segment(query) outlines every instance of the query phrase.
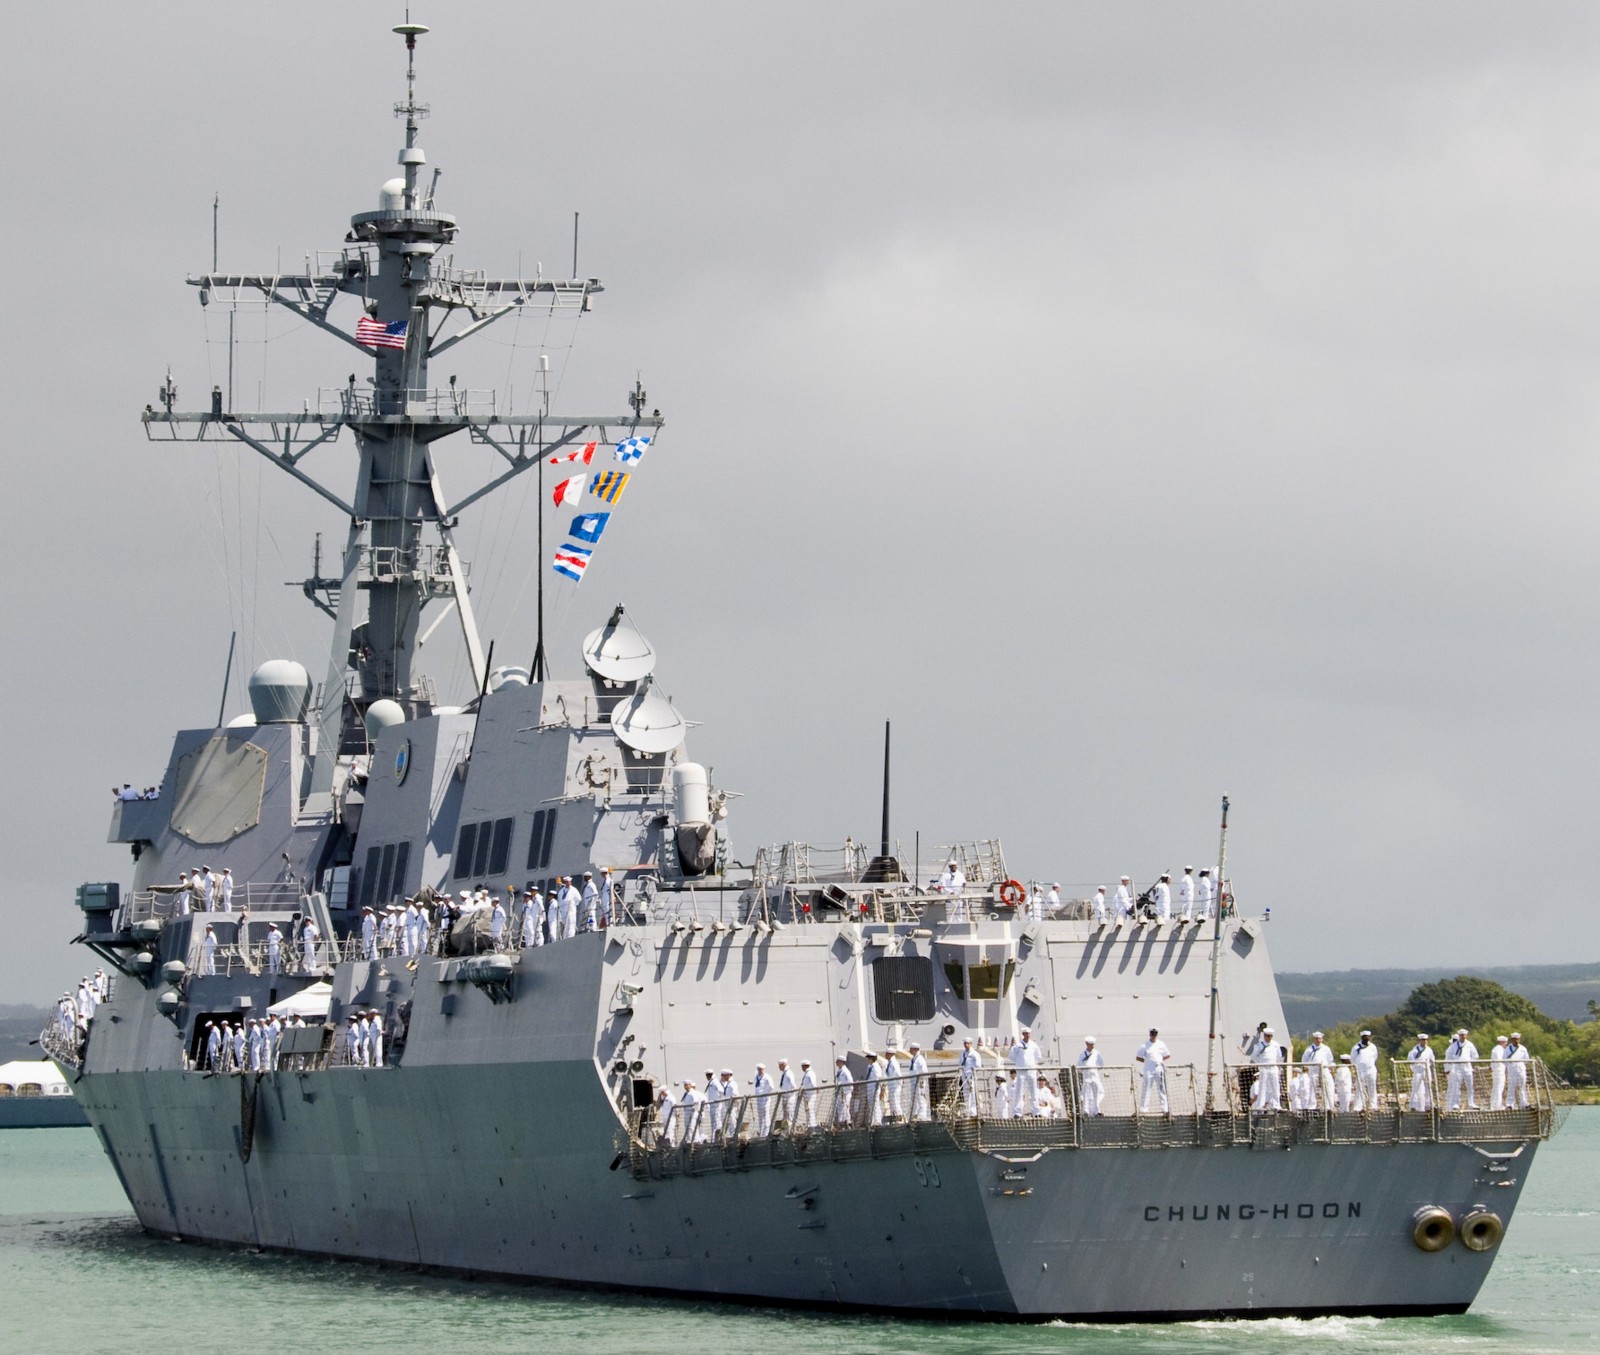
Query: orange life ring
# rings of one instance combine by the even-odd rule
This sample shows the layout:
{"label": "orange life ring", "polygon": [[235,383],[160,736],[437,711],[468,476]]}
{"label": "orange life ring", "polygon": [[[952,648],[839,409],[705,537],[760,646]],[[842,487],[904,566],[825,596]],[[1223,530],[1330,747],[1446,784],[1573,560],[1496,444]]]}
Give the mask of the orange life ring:
{"label": "orange life ring", "polygon": [[999,891],[999,900],[1002,905],[1009,908],[1014,908],[1021,904],[1026,897],[1026,892],[1022,884],[1014,879],[1009,879],[1002,884]]}

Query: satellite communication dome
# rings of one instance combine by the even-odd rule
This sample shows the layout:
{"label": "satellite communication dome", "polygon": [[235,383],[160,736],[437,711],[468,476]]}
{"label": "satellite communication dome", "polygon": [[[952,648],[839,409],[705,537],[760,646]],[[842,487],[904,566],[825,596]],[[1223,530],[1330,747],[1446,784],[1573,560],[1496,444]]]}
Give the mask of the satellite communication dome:
{"label": "satellite communication dome", "polygon": [[639,689],[618,703],[610,718],[614,734],[623,744],[637,752],[649,755],[669,752],[682,744],[688,724],[669,700],[653,691],[651,682],[647,677]]}
{"label": "satellite communication dome", "polygon": [[590,671],[603,679],[614,682],[634,682],[649,676],[655,667],[656,651],[635,627],[623,619],[623,607],[618,605],[606,625],[587,635],[582,648],[584,662]]}
{"label": "satellite communication dome", "polygon": [[258,722],[253,714],[241,714],[228,721],[226,727],[231,729],[242,728],[254,728]]}
{"label": "satellite communication dome", "polygon": [[307,670],[298,662],[286,660],[267,660],[253,672],[248,682],[249,697],[257,724],[296,723],[303,720],[309,703],[311,685]]}
{"label": "satellite communication dome", "polygon": [[380,699],[369,706],[364,715],[364,722],[369,738],[375,739],[382,729],[405,722],[407,716],[403,707],[398,703],[390,699]]}
{"label": "satellite communication dome", "polygon": [[402,211],[405,207],[405,180],[402,176],[386,181],[379,190],[379,211]]}
{"label": "satellite communication dome", "polygon": [[488,678],[488,691],[494,692],[511,685],[527,686],[531,676],[528,669],[520,666],[501,666],[491,671]]}

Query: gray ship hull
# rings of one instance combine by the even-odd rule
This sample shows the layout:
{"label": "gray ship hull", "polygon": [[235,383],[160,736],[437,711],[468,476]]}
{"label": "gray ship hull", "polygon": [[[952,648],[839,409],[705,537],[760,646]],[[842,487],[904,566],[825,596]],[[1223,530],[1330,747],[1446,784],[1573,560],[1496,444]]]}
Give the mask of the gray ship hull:
{"label": "gray ship hull", "polygon": [[1412,1245],[1410,1219],[1419,1206],[1438,1203],[1458,1214],[1484,1198],[1509,1218],[1536,1145],[1526,1145],[1515,1178],[1491,1183],[1472,1144],[1139,1150],[1126,1148],[998,1155],[937,1146],[912,1155],[767,1166],[643,1180],[616,1166],[616,1120],[587,1062],[264,1074],[257,1089],[249,1161],[241,1161],[243,1078],[174,1073],[100,1074],[85,1080],[79,1092],[144,1227],[176,1237],[474,1274],[742,1299],[1012,1318],[1167,1320],[1205,1316],[1450,1313],[1469,1307],[1495,1255],[1454,1245],[1432,1254]]}

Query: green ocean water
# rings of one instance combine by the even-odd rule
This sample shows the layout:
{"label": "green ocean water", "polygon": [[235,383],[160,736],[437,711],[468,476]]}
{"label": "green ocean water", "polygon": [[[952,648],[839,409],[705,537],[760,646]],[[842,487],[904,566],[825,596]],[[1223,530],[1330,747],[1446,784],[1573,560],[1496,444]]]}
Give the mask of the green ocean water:
{"label": "green ocean water", "polygon": [[1084,1355],[1184,1352],[1303,1355],[1361,1351],[1519,1355],[1600,1350],[1600,1110],[1579,1109],[1540,1155],[1489,1280],[1471,1313],[1450,1318],[1277,1320],[1103,1327],[1060,1323],[1028,1326],[845,1316],[441,1279],[359,1265],[223,1250],[149,1238],[138,1229],[90,1129],[0,1132],[0,1352],[104,1351],[124,1355],[182,1352],[291,1355],[328,1351],[409,1353],[585,1351],[585,1355],[655,1355],[662,1351],[763,1352],[785,1355],[881,1355],[1067,1352]]}

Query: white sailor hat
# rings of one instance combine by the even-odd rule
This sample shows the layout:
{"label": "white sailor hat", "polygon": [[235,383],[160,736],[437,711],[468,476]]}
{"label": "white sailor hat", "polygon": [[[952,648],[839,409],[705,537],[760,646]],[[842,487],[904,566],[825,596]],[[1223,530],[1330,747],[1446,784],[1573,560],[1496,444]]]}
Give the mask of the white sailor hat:
{"label": "white sailor hat", "polygon": [[1210,875],[1209,867],[1201,867],[1199,873],[1205,875]]}
{"label": "white sailor hat", "polygon": [[1051,886],[1052,889],[1058,889],[1061,887],[1060,882],[1053,882]]}
{"label": "white sailor hat", "polygon": [[1151,1036],[1155,1036],[1159,1033],[1157,1028],[1153,1027],[1148,1031]]}
{"label": "white sailor hat", "polygon": [[1373,1033],[1370,1029],[1364,1029],[1359,1032],[1359,1036],[1367,1037],[1371,1037]]}
{"label": "white sailor hat", "polygon": [[917,1050],[921,1047],[919,1042],[914,1040],[909,1042],[907,1048],[910,1050]]}
{"label": "white sailor hat", "polygon": [[1428,1034],[1423,1032],[1419,1032],[1416,1038],[1419,1040],[1427,1040],[1432,1037]]}
{"label": "white sailor hat", "polygon": [[842,1055],[838,1055],[835,1059],[835,1063],[844,1063],[847,1061],[846,1056]]}
{"label": "white sailor hat", "polygon": [[729,1068],[725,1068],[721,1070],[721,1076],[725,1077],[729,1077],[733,1076],[733,1071]]}
{"label": "white sailor hat", "polygon": [[1106,892],[1106,886],[1097,886],[1097,893],[1102,893]]}
{"label": "white sailor hat", "polygon": [[714,1070],[708,1069],[705,1072],[705,1076],[710,1077],[715,1076]]}
{"label": "white sailor hat", "polygon": [[962,1042],[967,1045],[971,1045],[973,1041],[971,1037],[966,1037]]}
{"label": "white sailor hat", "polygon": [[1084,1040],[1085,1044],[1096,1044],[1096,1038],[1092,1035],[1085,1035]]}
{"label": "white sailor hat", "polygon": [[1455,1033],[1459,1036],[1466,1036],[1469,1032],[1467,1028],[1461,1028]]}
{"label": "white sailor hat", "polygon": [[1260,1033],[1263,1035],[1270,1036],[1275,1034],[1272,1028],[1262,1025]]}
{"label": "white sailor hat", "polygon": [[592,871],[584,871],[584,878],[592,878]]}
{"label": "white sailor hat", "polygon": [[1322,1031],[1315,1031],[1311,1034],[1313,1039],[1320,1039],[1324,1038]]}
{"label": "white sailor hat", "polygon": [[758,1062],[755,1066],[757,1070],[765,1070],[766,1066],[764,1062]]}
{"label": "white sailor hat", "polygon": [[807,1067],[811,1066],[811,1060],[807,1058],[801,1060],[801,1067]]}
{"label": "white sailor hat", "polygon": [[693,1079],[684,1079],[682,1085],[686,1088],[692,1089],[694,1085]]}
{"label": "white sailor hat", "polygon": [[1026,1027],[1022,1027],[1020,1033],[1024,1035],[1027,1035],[1031,1034],[1031,1028]]}
{"label": "white sailor hat", "polygon": [[1122,882],[1126,883],[1131,881],[1131,877],[1125,874],[1120,877],[1121,881]]}
{"label": "white sailor hat", "polygon": [[1190,865],[1187,865],[1183,868],[1186,873],[1192,872],[1194,868]]}
{"label": "white sailor hat", "polygon": [[1523,1038],[1521,1032],[1517,1031],[1513,1031],[1510,1036],[1510,1039],[1518,1040],[1519,1041]]}
{"label": "white sailor hat", "polygon": [[1165,881],[1170,880],[1170,872],[1163,872],[1159,879]]}

